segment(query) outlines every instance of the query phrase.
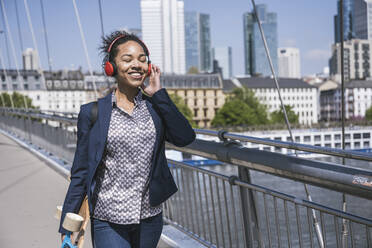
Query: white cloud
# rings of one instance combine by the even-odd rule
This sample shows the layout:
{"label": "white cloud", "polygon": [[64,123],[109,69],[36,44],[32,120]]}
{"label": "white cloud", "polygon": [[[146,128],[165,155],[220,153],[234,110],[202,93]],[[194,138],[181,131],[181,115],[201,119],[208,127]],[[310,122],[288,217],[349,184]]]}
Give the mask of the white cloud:
{"label": "white cloud", "polygon": [[306,59],[315,60],[320,60],[329,59],[331,55],[331,51],[327,50],[317,49],[314,49],[310,50],[305,53],[305,57]]}

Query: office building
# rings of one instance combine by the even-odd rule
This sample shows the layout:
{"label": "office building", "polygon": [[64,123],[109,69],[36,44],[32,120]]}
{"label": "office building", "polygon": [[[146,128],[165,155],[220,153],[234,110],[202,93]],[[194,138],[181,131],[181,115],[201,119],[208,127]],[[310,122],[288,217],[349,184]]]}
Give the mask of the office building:
{"label": "office building", "polygon": [[210,24],[209,15],[196,12],[185,12],[185,36],[186,58],[186,72],[192,67],[197,68],[201,72],[210,72],[212,69],[211,42],[210,29]]}
{"label": "office building", "polygon": [[301,77],[300,64],[300,53],[298,48],[292,48],[286,47],[288,48],[279,48],[278,51],[278,67],[279,71],[278,73],[279,77],[294,78],[299,78]]}
{"label": "office building", "polygon": [[[269,62],[266,53],[257,21],[253,12],[248,12],[243,15],[244,42],[245,56],[245,74],[254,76],[259,75],[267,76],[272,75]],[[278,65],[277,52],[278,46],[277,23],[277,14],[273,12],[268,12],[266,4],[259,4],[257,7],[257,12],[266,38],[269,51],[272,61],[274,69],[277,73],[278,69]]]}
{"label": "office building", "polygon": [[371,40],[372,38],[372,15],[371,17],[372,9],[372,1],[370,0],[355,0],[354,3],[354,15],[353,13],[354,20],[353,24],[355,33],[355,38],[362,39],[367,39]]}
{"label": "office building", "polygon": [[[344,78],[346,81],[354,79],[365,79],[371,77],[372,66],[371,62],[372,54],[372,40],[353,39],[344,42],[344,64],[343,62],[344,70]],[[340,81],[341,75],[341,43],[337,43],[332,45],[332,55],[329,61],[330,74],[336,81]]]}
{"label": "office building", "polygon": [[185,37],[184,14],[184,2],[180,0],[141,0],[141,22],[142,38],[150,50],[150,58],[152,62],[160,67],[164,73],[169,73],[184,74],[186,69],[185,58]]}
{"label": "office building", "polygon": [[216,47],[212,49],[212,52],[213,60],[219,61],[218,62],[219,67],[222,69],[222,75],[223,79],[227,79],[232,77],[232,48],[228,46],[229,47]]}
{"label": "office building", "polygon": [[[343,22],[343,36],[344,36],[343,40],[349,40],[355,38],[354,24],[354,4],[355,0],[344,0],[343,3],[343,14],[342,18]],[[334,39],[335,43],[339,43],[341,40],[341,31],[340,27],[341,27],[340,23],[341,13],[341,1],[339,0],[337,2],[337,13],[334,17]]]}
{"label": "office building", "polygon": [[27,48],[23,53],[22,55],[23,61],[23,69],[26,70],[38,70],[39,68],[39,61],[36,50],[35,50],[31,48]]}

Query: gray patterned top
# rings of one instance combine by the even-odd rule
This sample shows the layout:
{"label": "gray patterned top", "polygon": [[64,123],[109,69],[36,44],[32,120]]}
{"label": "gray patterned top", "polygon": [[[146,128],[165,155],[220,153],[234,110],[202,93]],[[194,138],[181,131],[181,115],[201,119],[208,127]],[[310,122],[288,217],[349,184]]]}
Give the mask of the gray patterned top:
{"label": "gray patterned top", "polygon": [[162,210],[161,205],[152,208],[149,203],[149,191],[147,186],[148,182],[156,135],[156,130],[150,113],[144,99],[142,99],[142,93],[140,89],[134,100],[135,106],[131,115],[124,110],[118,107],[116,103],[115,90],[112,94],[112,101],[113,105],[105,150],[102,161],[97,170],[96,185],[93,196],[93,207],[94,205],[93,217],[98,219],[120,224],[131,224],[140,223],[140,219],[147,218],[159,214]]}

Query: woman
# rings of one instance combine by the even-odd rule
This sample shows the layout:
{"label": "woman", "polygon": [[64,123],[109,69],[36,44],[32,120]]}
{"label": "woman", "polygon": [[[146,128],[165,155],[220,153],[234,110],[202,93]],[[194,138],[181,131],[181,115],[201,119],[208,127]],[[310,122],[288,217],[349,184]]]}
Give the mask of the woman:
{"label": "woman", "polygon": [[[71,180],[64,203],[59,231],[63,236],[67,232],[62,226],[64,217],[67,212],[73,212],[77,213],[86,194],[87,194],[91,219],[92,240],[96,248],[135,247],[151,248],[157,246],[163,227],[161,204],[177,191],[177,187],[169,170],[165,154],[165,140],[177,146],[186,146],[195,140],[195,133],[190,125],[171,100],[165,89],[161,87],[160,78],[161,73],[159,67],[152,65],[149,60],[149,51],[143,42],[136,36],[125,32],[113,32],[111,35],[104,37],[101,49],[105,56],[104,61],[105,70],[107,74],[116,78],[118,88],[105,97],[98,100],[98,117],[96,122],[92,121],[92,109],[95,103],[89,103],[81,106],[77,124],[78,132],[77,146],[71,172]],[[144,81],[149,76],[149,83],[145,86]]]}

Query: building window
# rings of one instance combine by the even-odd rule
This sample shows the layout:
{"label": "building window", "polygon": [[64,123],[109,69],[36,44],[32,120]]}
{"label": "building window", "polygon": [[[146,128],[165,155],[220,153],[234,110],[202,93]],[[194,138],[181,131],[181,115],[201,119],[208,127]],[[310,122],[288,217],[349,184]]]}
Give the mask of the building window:
{"label": "building window", "polygon": [[203,109],[204,113],[204,117],[207,117],[207,110],[209,109]]}
{"label": "building window", "polygon": [[321,136],[319,135],[315,135],[314,137],[314,141],[321,141]]}
{"label": "building window", "polygon": [[350,139],[350,134],[348,133],[349,134],[345,134],[345,139]]}
{"label": "building window", "polygon": [[364,148],[369,148],[370,144],[369,141],[366,141],[362,144],[364,144]]}
{"label": "building window", "polygon": [[194,99],[194,104],[196,107],[197,103],[197,99]]}
{"label": "building window", "polygon": [[27,76],[23,76],[23,80],[26,81],[27,81]]}
{"label": "building window", "polygon": [[341,135],[339,134],[335,134],[334,136],[334,140],[340,140],[341,139]]}
{"label": "building window", "polygon": [[2,74],[1,79],[4,83],[5,79],[5,76],[3,75]]}
{"label": "building window", "polygon": [[281,137],[275,137],[274,140],[279,141],[281,141]]}
{"label": "building window", "polygon": [[331,135],[325,135],[324,137],[325,141],[330,141],[331,139]]}
{"label": "building window", "polygon": [[353,136],[354,139],[360,139],[361,138],[361,134],[359,133],[354,133]]}
{"label": "building window", "polygon": [[194,95],[196,98],[197,94],[197,90],[194,90]]}
{"label": "building window", "polygon": [[335,147],[337,148],[341,148],[341,143],[335,143]]}
{"label": "building window", "polygon": [[363,138],[370,138],[370,133],[363,133]]}
{"label": "building window", "polygon": [[40,100],[40,95],[37,95],[37,100]]}
{"label": "building window", "polygon": [[24,84],[24,89],[27,90],[28,90],[28,84]]}
{"label": "building window", "polygon": [[207,100],[205,99],[202,101],[204,102],[204,106],[207,106]]}
{"label": "building window", "polygon": [[304,136],[304,142],[310,142],[311,140],[311,136]]}
{"label": "building window", "polygon": [[2,84],[2,90],[7,90],[7,85],[6,84]]}
{"label": "building window", "polygon": [[206,90],[203,90],[203,96],[206,96]]}
{"label": "building window", "polygon": [[295,138],[295,142],[300,142],[300,136],[296,136]]}
{"label": "building window", "polygon": [[194,110],[194,116],[197,117],[198,113],[198,109],[196,107]]}
{"label": "building window", "polygon": [[214,100],[215,106],[219,105],[218,104],[218,101],[216,97]]}
{"label": "building window", "polygon": [[40,89],[40,84],[36,84],[35,87],[36,89]]}

